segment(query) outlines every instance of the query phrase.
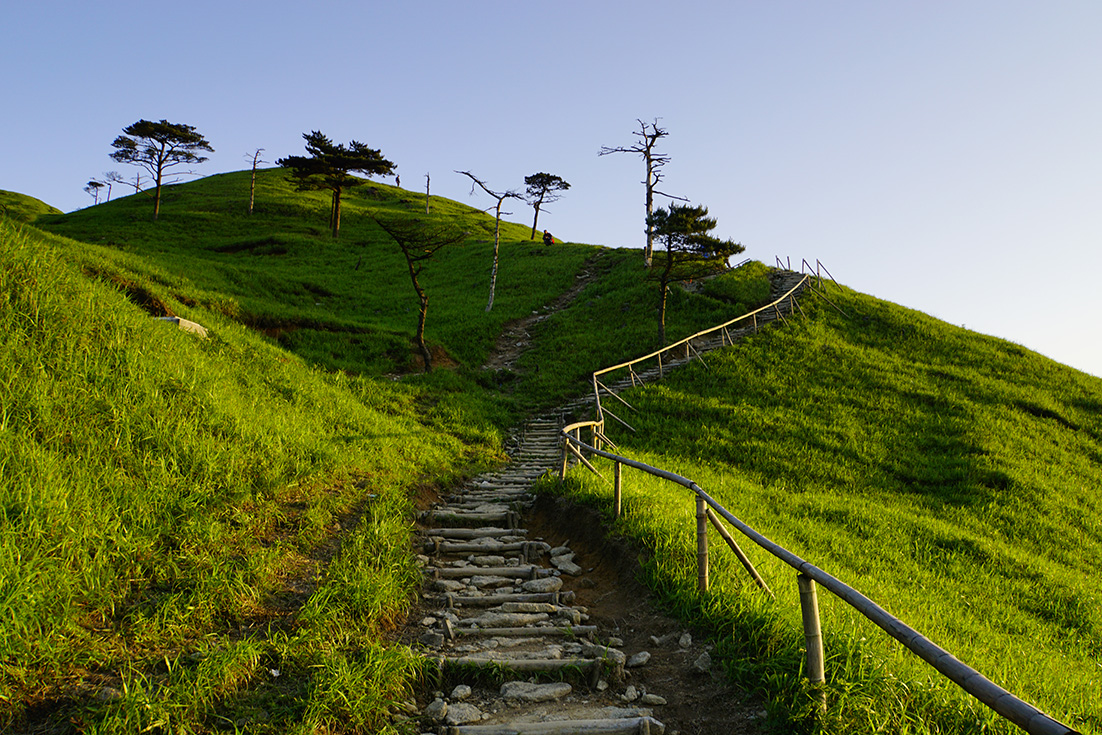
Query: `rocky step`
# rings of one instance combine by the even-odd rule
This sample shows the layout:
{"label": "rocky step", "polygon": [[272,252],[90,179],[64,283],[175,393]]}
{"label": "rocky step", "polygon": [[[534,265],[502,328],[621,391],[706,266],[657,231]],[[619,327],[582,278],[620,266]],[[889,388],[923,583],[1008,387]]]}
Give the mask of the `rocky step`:
{"label": "rocky step", "polygon": [[527,602],[556,604],[571,604],[574,600],[576,594],[572,591],[549,591],[551,592],[501,593],[487,595],[469,596],[453,594],[446,594],[439,597],[425,596],[426,602],[437,602],[442,606],[447,608],[468,607],[492,607],[511,602],[527,603]]}
{"label": "rocky step", "polygon": [[553,570],[530,564],[528,565],[489,567],[465,566],[450,567],[430,566],[423,569],[423,573],[433,579],[457,579],[474,576],[493,576],[511,579],[525,578],[531,580],[552,576]]}
{"label": "rocky step", "polygon": [[511,723],[496,725],[462,725],[449,727],[445,732],[449,735],[663,735],[666,727],[659,721],[651,717],[637,717],[635,718],[580,720],[566,720],[528,723]]}
{"label": "rocky step", "polygon": [[522,528],[512,528],[514,529],[495,527],[469,528],[453,528],[432,528],[424,531],[426,536],[456,539],[496,538],[502,541],[523,541],[528,531]]}

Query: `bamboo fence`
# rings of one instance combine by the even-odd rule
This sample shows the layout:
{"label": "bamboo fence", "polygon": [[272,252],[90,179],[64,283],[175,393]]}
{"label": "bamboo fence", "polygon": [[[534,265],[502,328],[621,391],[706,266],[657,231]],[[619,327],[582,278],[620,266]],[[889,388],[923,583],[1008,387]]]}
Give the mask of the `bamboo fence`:
{"label": "bamboo fence", "polygon": [[[720,518],[760,547],[796,571],[806,646],[806,672],[812,685],[825,683],[825,660],[818,607],[818,586],[825,588],[977,700],[1031,735],[1079,735],[1078,732],[1000,687],[898,619],[865,595],[776,543],[737,518],[691,480],[674,473],[604,450],[605,445],[615,446],[605,436],[605,415],[631,428],[601,404],[602,391],[630,407],[599,378],[626,368],[633,386],[641,379],[634,366],[656,359],[660,377],[663,369],[663,355],[671,355],[681,348],[688,360],[696,350],[691,343],[720,333],[723,344],[732,344],[728,328],[743,320],[758,328],[758,316],[772,311],[781,319],[780,306],[790,299],[789,312],[796,306],[795,293],[811,284],[812,277],[821,285],[823,271],[835,281],[818,260],[813,268],[805,259],[802,264],[805,273],[798,283],[773,302],[750,313],[698,333],[636,359],[599,370],[591,377],[598,419],[573,423],[562,429],[562,459],[560,482],[564,479],[571,457],[599,476],[601,475],[585,455],[604,457],[614,462],[613,501],[615,518],[620,516],[624,465],[688,488],[693,494],[697,540],[697,565],[698,589],[706,592],[709,586],[708,525],[712,525],[758,585],[767,594],[774,595],[742,549],[721,522]],[[592,444],[581,441],[581,430],[589,429]],[[820,707],[826,709],[826,692],[819,688]],[[778,261],[778,267],[791,269],[791,264]]]}

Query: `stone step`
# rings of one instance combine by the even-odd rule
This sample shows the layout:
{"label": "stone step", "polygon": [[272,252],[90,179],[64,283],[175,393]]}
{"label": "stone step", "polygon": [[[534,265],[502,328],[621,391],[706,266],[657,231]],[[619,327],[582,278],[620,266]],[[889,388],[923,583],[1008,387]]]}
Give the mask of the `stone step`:
{"label": "stone step", "polygon": [[489,595],[475,596],[458,595],[451,593],[438,597],[426,597],[426,601],[435,601],[443,607],[449,608],[468,607],[492,607],[512,602],[523,603],[535,603],[570,604],[575,600],[575,593],[571,591],[555,591],[553,592],[501,593]]}
{"label": "stone step", "polygon": [[543,636],[564,636],[576,638],[590,638],[598,632],[597,626],[591,625],[574,625],[570,626],[510,627],[488,628],[470,628],[456,627],[451,630],[455,636],[483,635],[489,637],[503,637],[536,635]]}
{"label": "stone step", "polygon": [[651,716],[629,718],[578,720],[560,720],[540,722],[450,726],[446,730],[447,735],[665,735],[665,725]]}
{"label": "stone step", "polygon": [[466,539],[523,537],[527,535],[527,530],[522,528],[511,529],[494,527],[485,527],[481,528],[436,528],[424,530],[426,535],[436,537]]}
{"label": "stone step", "polygon": [[438,578],[455,579],[474,576],[496,576],[514,579],[520,578],[537,579],[551,576],[552,570],[533,565],[522,565],[514,567],[478,567],[474,566],[452,567],[424,567],[423,572],[432,578]]}

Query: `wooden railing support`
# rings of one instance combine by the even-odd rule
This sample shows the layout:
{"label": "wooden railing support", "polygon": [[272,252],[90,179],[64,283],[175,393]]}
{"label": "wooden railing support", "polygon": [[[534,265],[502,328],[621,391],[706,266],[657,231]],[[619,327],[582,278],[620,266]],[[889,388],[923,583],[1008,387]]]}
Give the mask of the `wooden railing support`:
{"label": "wooden railing support", "polygon": [[702,497],[696,496],[696,503],[697,548],[698,588],[699,592],[707,592],[709,587],[709,570],[708,551],[706,503]]}
{"label": "wooden railing support", "polygon": [[735,540],[727,530],[720,522],[718,518],[710,508],[706,508],[706,513],[709,520],[760,588],[768,594],[775,600],[776,598],[774,594],[760,575],[749,559]]}
{"label": "wooden railing support", "polygon": [[815,580],[799,572],[797,576],[806,648],[806,670],[809,681],[818,689],[817,697],[821,710],[826,711],[826,694],[821,685],[825,682],[825,660]]}

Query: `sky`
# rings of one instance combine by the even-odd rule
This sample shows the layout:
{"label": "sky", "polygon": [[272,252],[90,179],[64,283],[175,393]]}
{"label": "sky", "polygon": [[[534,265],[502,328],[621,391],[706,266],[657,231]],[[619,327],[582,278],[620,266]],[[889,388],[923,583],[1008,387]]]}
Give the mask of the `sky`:
{"label": "sky", "polygon": [[[543,171],[563,177],[572,187],[539,218],[558,239],[621,247],[644,245],[644,162],[630,153],[598,157],[601,146],[630,146],[641,121],[666,129],[663,191],[708,207],[719,223],[714,234],[741,242],[754,260],[822,263],[840,283],[978,332],[1007,339],[1083,371],[1102,377],[1102,286],[1102,7],[1098,0],[731,0],[660,2],[649,0],[470,1],[194,0],[184,4],[117,0],[0,2],[0,68],[6,69],[0,127],[0,188],[29,194],[67,212],[93,203],[84,186],[109,171],[135,172],[109,159],[113,139],[139,118],[193,125],[216,150],[196,171],[202,175],[245,169],[258,147],[266,161],[304,153],[302,134],[319,129],[336,142],[361,141],[396,163],[403,187],[423,191],[428,174],[432,193],[484,208],[494,203],[456,170],[470,170],[495,190],[524,189],[524,176]],[[518,202],[507,219],[529,223],[533,210]]]}

